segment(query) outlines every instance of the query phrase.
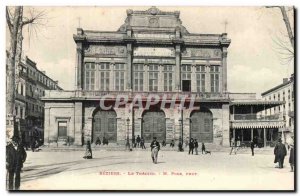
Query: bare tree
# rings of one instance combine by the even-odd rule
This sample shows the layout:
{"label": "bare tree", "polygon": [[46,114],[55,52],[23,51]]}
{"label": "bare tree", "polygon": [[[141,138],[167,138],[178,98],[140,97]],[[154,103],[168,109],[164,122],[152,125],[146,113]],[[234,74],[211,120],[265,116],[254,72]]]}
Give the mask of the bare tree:
{"label": "bare tree", "polygon": [[42,12],[35,13],[34,10],[29,8],[29,16],[23,16],[23,6],[18,6],[16,7],[6,7],[6,20],[9,31],[10,41],[10,46],[7,63],[7,68],[6,97],[7,119],[13,123],[9,123],[12,127],[7,133],[7,140],[14,134],[20,134],[14,132],[14,118],[15,99],[15,95],[19,80],[18,76],[19,72],[18,68],[21,61],[22,48],[23,38],[23,30],[26,25],[31,25],[36,32],[36,30],[33,25],[37,25],[42,24],[41,22],[44,18],[45,14],[42,10]]}
{"label": "bare tree", "polygon": [[[294,36],[290,23],[287,13],[286,8],[283,6],[266,6],[266,8],[279,8],[282,14],[283,20],[285,24],[288,36],[289,42],[285,41],[285,40],[287,36],[283,34],[279,37],[277,35],[275,40],[274,38],[273,40],[276,45],[276,48],[275,48],[278,53],[280,57],[281,64],[290,64],[290,62],[294,60]],[[292,8],[292,11],[294,11],[294,8]]]}

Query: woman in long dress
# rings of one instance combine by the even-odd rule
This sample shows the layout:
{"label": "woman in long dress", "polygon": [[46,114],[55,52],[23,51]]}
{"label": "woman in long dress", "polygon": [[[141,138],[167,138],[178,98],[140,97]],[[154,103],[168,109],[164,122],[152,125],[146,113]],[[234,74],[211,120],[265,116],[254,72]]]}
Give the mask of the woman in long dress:
{"label": "woman in long dress", "polygon": [[86,149],[85,154],[86,155],[82,158],[87,159],[92,159],[92,153],[90,141],[87,141]]}

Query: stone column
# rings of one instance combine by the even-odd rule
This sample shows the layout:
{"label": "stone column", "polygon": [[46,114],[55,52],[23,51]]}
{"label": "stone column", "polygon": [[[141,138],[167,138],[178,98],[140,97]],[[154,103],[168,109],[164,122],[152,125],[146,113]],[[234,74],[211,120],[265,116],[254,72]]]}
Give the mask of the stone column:
{"label": "stone column", "polygon": [[191,69],[192,73],[191,74],[191,92],[197,92],[197,82],[196,78],[197,80],[196,75],[196,65],[194,64],[192,64]]}
{"label": "stone column", "polygon": [[44,119],[44,144],[48,144],[49,146],[50,140],[49,136],[50,132],[49,134],[50,128],[50,107],[46,106],[47,103],[45,103],[44,112],[44,116],[45,114]]}
{"label": "stone column", "polygon": [[81,145],[82,129],[82,123],[83,109],[82,102],[75,102],[74,113],[74,130],[75,128],[74,135],[74,145]]}
{"label": "stone column", "polygon": [[127,44],[127,71],[126,73],[127,89],[131,90],[133,89],[132,84],[132,44]]}
{"label": "stone column", "polygon": [[222,60],[222,90],[223,94],[225,92],[227,92],[227,48],[225,47],[223,47]]}
{"label": "stone column", "polygon": [[147,61],[144,66],[144,78],[143,91],[145,92],[149,91],[149,76],[148,72],[149,68]]}
{"label": "stone column", "polygon": [[176,63],[175,68],[175,88],[173,89],[178,90],[180,91],[181,89],[181,48],[179,44],[175,46],[175,62],[176,60],[175,65]]}
{"label": "stone column", "polygon": [[207,93],[211,92],[211,87],[210,72],[210,65],[208,61],[207,62],[205,66],[205,72],[206,70],[205,77],[205,92],[209,92]]}
{"label": "stone column", "polygon": [[110,91],[114,91],[115,89],[114,90],[115,87],[115,83],[114,85],[115,80],[114,75],[114,68],[115,64],[113,63],[111,63],[110,66],[110,78],[109,89]]}
{"label": "stone column", "polygon": [[163,92],[164,90],[164,72],[163,74],[164,65],[162,64],[159,65],[158,81],[158,92]]}
{"label": "stone column", "polygon": [[264,128],[264,134],[263,132],[264,138],[264,147],[266,147],[267,141],[266,132],[266,128]]}
{"label": "stone column", "polygon": [[254,136],[253,133],[253,128],[251,128],[251,139],[252,141]]}
{"label": "stone column", "polygon": [[229,122],[229,113],[230,115],[229,108],[229,104],[223,104],[222,107],[222,121],[223,137],[223,146],[228,146],[226,147],[230,146],[230,139]]}
{"label": "stone column", "polygon": [[82,44],[83,43],[79,42],[77,44],[76,50],[77,48],[76,58],[77,68],[76,72],[77,72],[76,76],[77,75],[76,79],[77,83],[77,90],[82,90],[83,88],[83,75],[84,77],[83,72],[83,53]]}

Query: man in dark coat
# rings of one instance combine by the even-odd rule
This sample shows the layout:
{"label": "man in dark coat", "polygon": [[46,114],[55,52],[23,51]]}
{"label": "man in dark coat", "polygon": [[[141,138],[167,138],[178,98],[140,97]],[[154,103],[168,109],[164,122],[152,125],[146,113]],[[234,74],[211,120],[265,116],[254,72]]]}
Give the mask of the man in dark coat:
{"label": "man in dark coat", "polygon": [[254,145],[255,145],[253,141],[254,140],[251,140],[250,145],[252,153],[252,156],[254,156]]}
{"label": "man in dark coat", "polygon": [[179,152],[183,152],[184,151],[182,142],[180,141],[182,140],[179,140],[178,149]]}
{"label": "man in dark coat", "polygon": [[201,148],[202,152],[202,155],[204,153],[205,155],[206,150],[205,145],[206,144],[202,143],[202,150]]}
{"label": "man in dark coat", "polygon": [[274,149],[275,160],[274,163],[280,162],[279,163],[279,167],[280,169],[283,168],[284,159],[287,153],[287,152],[286,148],[284,144],[282,144],[282,140],[280,139],[279,139],[277,144],[276,145]]}
{"label": "man in dark coat", "polygon": [[160,150],[160,145],[158,141],[156,141],[156,137],[154,137],[153,140],[150,145],[151,149],[151,155],[153,162],[153,163],[157,164],[158,151]]}
{"label": "man in dark coat", "polygon": [[193,138],[191,138],[189,144],[189,155],[191,151],[193,155],[194,146],[194,142]]}
{"label": "man in dark coat", "polygon": [[198,155],[198,142],[196,138],[194,141],[194,146],[196,155]]}
{"label": "man in dark coat", "polygon": [[142,147],[140,145],[141,139],[139,135],[138,135],[136,139],[138,149],[140,147]]}
{"label": "man in dark coat", "polygon": [[6,147],[6,167],[8,174],[8,189],[11,190],[19,190],[20,186],[20,173],[27,156],[26,152],[23,147],[18,136],[13,136],[12,140]]}
{"label": "man in dark coat", "polygon": [[96,145],[101,145],[101,141],[99,137],[97,137],[95,144]]}
{"label": "man in dark coat", "polygon": [[140,144],[142,149],[146,149],[145,144],[144,138],[142,137],[141,136],[141,140]]}
{"label": "man in dark coat", "polygon": [[289,161],[291,168],[291,170],[289,171],[293,172],[294,170],[294,146],[292,143],[290,146],[290,154]]}

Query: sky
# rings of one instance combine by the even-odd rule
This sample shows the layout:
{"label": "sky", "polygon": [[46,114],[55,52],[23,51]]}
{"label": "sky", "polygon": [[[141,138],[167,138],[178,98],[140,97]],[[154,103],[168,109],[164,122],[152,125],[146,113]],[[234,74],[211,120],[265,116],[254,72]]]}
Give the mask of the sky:
{"label": "sky", "polygon": [[[275,40],[282,39],[288,42],[286,30],[280,10],[277,8],[268,9],[264,7],[190,7],[186,6],[176,7],[171,7],[157,6],[160,10],[167,11],[180,11],[180,16],[182,23],[190,33],[216,34],[225,32],[225,27],[224,22],[227,21],[226,32],[231,40],[231,44],[228,49],[228,92],[244,92],[261,93],[273,87],[282,83],[282,78],[289,77],[293,70],[293,63],[282,65],[280,60]],[[46,13],[45,25],[36,26],[37,34],[33,33],[29,36],[29,28],[24,28],[24,42],[23,44],[24,54],[37,63],[38,68],[44,71],[52,78],[59,81],[59,85],[65,90],[73,90],[75,82],[75,62],[76,47],[73,36],[79,26],[85,30],[116,31],[124,22],[126,18],[126,9],[141,10],[146,10],[150,7],[73,7],[70,6],[66,7],[34,7],[34,10],[38,12],[42,10]],[[288,11],[291,20],[292,19],[293,11]],[[24,7],[25,14],[29,7]],[[8,41],[6,45],[8,48]]]}

